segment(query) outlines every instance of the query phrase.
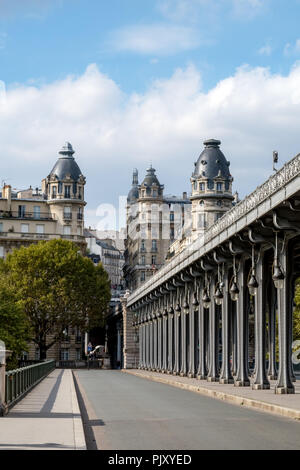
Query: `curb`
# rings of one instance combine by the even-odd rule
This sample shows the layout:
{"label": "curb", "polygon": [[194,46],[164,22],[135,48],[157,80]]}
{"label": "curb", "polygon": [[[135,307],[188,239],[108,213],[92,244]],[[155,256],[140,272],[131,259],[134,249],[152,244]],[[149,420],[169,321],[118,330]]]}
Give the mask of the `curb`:
{"label": "curb", "polygon": [[74,438],[75,450],[87,450],[86,444],[83,427],[82,419],[79,407],[74,381],[74,377],[71,370],[68,371],[71,376],[70,385],[71,389],[70,394],[71,392],[71,398],[73,418],[73,424]]}
{"label": "curb", "polygon": [[140,373],[130,370],[124,370],[123,368],[122,372],[136,376],[145,379],[166,384],[175,387],[201,394],[213,398],[228,402],[232,404],[254,409],[298,420],[300,420],[300,410],[296,410],[262,401],[234,395],[224,392],[208,389],[204,387],[187,384],[170,380],[165,377],[155,376]]}

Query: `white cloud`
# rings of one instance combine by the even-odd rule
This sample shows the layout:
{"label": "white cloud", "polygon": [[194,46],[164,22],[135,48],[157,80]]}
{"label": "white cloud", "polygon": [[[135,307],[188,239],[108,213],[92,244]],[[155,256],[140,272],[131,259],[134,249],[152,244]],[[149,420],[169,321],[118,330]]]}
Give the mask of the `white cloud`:
{"label": "white cloud", "polygon": [[13,17],[22,16],[39,19],[46,17],[49,12],[51,8],[61,7],[66,0],[0,0],[0,18],[9,18]]}
{"label": "white cloud", "polygon": [[287,56],[292,56],[299,55],[300,53],[300,39],[299,40],[298,38],[294,44],[287,43],[284,48],[284,55]]}
{"label": "white cloud", "polygon": [[200,20],[204,14],[206,19],[212,20],[216,19],[220,19],[224,16],[224,12],[232,14],[237,19],[252,19],[255,17],[267,8],[271,0],[190,0],[158,0],[157,4],[160,12],[166,17],[174,21],[185,21],[194,22]]}
{"label": "white cloud", "polygon": [[96,65],[90,65],[82,76],[72,76],[45,86],[17,86],[6,91],[6,103],[0,109],[1,179],[6,179],[15,187],[34,186],[49,173],[56,160],[60,147],[65,140],[70,140],[76,151],[75,157],[87,179],[87,207],[91,212],[101,203],[115,202],[119,196],[127,193],[130,185],[132,167],[140,168],[140,180],[151,160],[161,182],[165,185],[166,193],[178,194],[190,188],[189,178],[193,170],[193,164],[202,150],[204,138],[219,138],[222,142],[222,150],[230,161],[236,187],[242,195],[251,191],[272,172],[272,151],[278,149],[281,163],[299,153],[300,103],[300,65],[296,64],[287,76],[273,75],[268,69],[243,67],[239,68],[234,75],[223,80],[207,92],[203,91],[200,72],[192,65],[183,70],[179,69],[169,79],[157,80],[142,94],[125,95],[115,82],[99,71]]}
{"label": "white cloud", "polygon": [[272,46],[271,48],[270,44],[266,44],[258,50],[258,54],[261,55],[270,56],[272,53]]}
{"label": "white cloud", "polygon": [[[248,19],[252,19],[262,12],[268,6],[269,0],[230,0],[232,4],[232,10],[234,15],[239,18]],[[228,0],[225,0],[226,3]]]}
{"label": "white cloud", "polygon": [[136,25],[125,27],[110,34],[109,43],[114,50],[121,51],[128,51],[141,54],[155,54],[160,55],[171,54],[196,48],[203,42],[201,37],[199,31],[189,27],[169,24],[159,23],[161,24],[154,24]]}

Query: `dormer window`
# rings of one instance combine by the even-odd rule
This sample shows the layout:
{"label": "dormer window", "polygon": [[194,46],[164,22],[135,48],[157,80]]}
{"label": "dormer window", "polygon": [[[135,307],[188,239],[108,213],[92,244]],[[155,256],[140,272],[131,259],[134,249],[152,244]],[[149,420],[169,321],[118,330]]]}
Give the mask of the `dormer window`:
{"label": "dormer window", "polygon": [[157,197],[158,194],[156,189],[154,189],[153,192],[153,197]]}
{"label": "dormer window", "polygon": [[71,196],[71,186],[69,185],[65,185],[65,192],[64,197],[66,198],[70,198]]}
{"label": "dormer window", "polygon": [[200,191],[205,191],[205,183],[200,183],[199,187]]}
{"label": "dormer window", "polygon": [[196,192],[197,188],[197,181],[195,181],[194,184],[194,189]]}
{"label": "dormer window", "polygon": [[222,183],[218,182],[217,185],[217,191],[222,191],[223,187]]}

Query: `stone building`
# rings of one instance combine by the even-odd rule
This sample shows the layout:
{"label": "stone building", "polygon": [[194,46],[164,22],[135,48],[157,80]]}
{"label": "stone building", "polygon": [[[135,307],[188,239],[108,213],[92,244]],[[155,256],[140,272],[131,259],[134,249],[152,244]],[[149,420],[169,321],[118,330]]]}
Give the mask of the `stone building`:
{"label": "stone building", "polygon": [[[86,204],[84,200],[84,189],[86,180],[74,158],[74,151],[70,143],[66,143],[59,153],[59,157],[51,172],[42,182],[41,188],[13,191],[10,185],[4,185],[0,199],[0,256],[4,257],[14,249],[44,240],[46,241],[59,238],[69,240],[76,243],[81,251],[85,253],[86,243],[83,231],[84,225],[84,208]],[[47,355],[49,359],[63,360],[72,359],[81,359],[84,339],[80,331],[73,329],[65,329],[65,340],[48,350]],[[39,358],[39,351],[34,344],[30,344],[29,353],[24,354],[24,359],[34,360]]]}
{"label": "stone building", "polygon": [[60,156],[49,175],[42,182],[42,189],[37,188],[33,190],[31,186],[28,190],[12,191],[11,185],[4,185],[0,199],[0,256],[4,257],[15,248],[43,240],[50,240],[54,238],[68,239],[77,243],[81,249],[85,249],[86,243],[83,235],[84,217],[84,188],[86,181],[73,156],[74,152],[71,144],[67,143],[60,152]]}
{"label": "stone building", "polygon": [[230,162],[226,160],[224,155],[219,148],[221,143],[219,140],[211,139],[204,142],[205,148],[195,163],[195,168],[191,178],[192,189],[191,193],[192,209],[192,238],[193,240],[204,234],[205,230],[211,226],[230,209],[234,198],[232,194],[232,185],[233,179],[229,170]]}
{"label": "stone building", "polygon": [[134,169],[132,186],[127,199],[127,237],[125,241],[125,258],[124,275],[127,289],[134,290],[147,280],[158,270],[164,265],[167,253],[170,245],[177,236],[178,228],[181,229],[185,218],[191,206],[191,202],[184,192],[182,198],[164,195],[164,187],[159,181],[156,175],[156,170],[150,166],[147,170],[145,177],[140,185],[138,182],[138,171]]}

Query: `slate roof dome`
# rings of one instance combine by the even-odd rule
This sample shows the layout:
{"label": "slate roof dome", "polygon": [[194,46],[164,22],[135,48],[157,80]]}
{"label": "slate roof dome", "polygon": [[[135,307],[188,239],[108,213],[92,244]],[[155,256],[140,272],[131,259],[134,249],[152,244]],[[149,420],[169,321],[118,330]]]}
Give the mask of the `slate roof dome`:
{"label": "slate roof dome", "polygon": [[127,201],[128,203],[132,203],[136,201],[139,197],[138,182],[138,171],[136,168],[133,173],[133,178],[132,187],[128,194]]}
{"label": "slate roof dome", "polygon": [[229,168],[230,162],[226,159],[224,155],[220,149],[221,141],[213,139],[208,140],[204,141],[205,148],[199,157],[197,162],[195,164],[195,169],[193,175],[195,177],[202,177],[210,179],[210,180],[218,176],[222,177],[229,180],[232,179]]}
{"label": "slate roof dome", "polygon": [[159,182],[155,173],[156,170],[151,165],[147,170],[146,176],[145,177],[142,183],[142,185],[149,187],[151,187],[154,183],[154,185],[161,186]]}
{"label": "slate roof dome", "polygon": [[69,175],[73,181],[78,181],[82,173],[80,169],[73,156],[75,152],[72,146],[69,142],[66,142],[59,153],[61,155],[52,170],[50,176],[55,174],[58,180],[63,180]]}

